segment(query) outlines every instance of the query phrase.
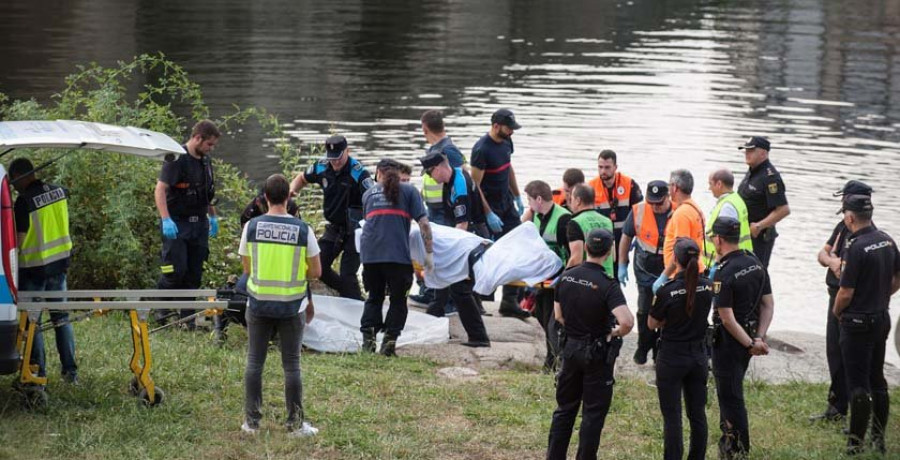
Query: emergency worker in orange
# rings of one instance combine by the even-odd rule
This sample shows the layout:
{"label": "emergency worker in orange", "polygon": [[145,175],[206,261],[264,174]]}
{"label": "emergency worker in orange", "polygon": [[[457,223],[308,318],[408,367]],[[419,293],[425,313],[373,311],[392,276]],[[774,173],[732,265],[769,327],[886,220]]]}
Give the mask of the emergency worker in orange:
{"label": "emergency worker in orange", "polygon": [[[620,241],[624,224],[632,206],[644,200],[640,188],[636,182],[628,176],[617,171],[617,154],[611,150],[602,150],[598,157],[598,176],[590,181],[589,185],[594,189],[597,211],[610,219],[614,226],[614,237],[616,242]],[[618,259],[618,251],[613,256]]]}
{"label": "emergency worker in orange", "polygon": [[635,262],[633,268],[638,290],[638,346],[633,357],[634,362],[641,365],[647,362],[648,353],[652,351],[654,362],[656,358],[658,333],[647,326],[647,320],[653,300],[652,284],[665,269],[663,253],[665,238],[665,229],[672,213],[672,209],[667,182],[660,180],[649,182],[646,192],[646,201],[634,205],[625,222],[618,250],[619,254],[618,258],[617,277],[621,285],[625,287],[628,281],[629,254],[633,241],[635,246],[634,255]]}
{"label": "emergency worker in orange", "polygon": [[[704,215],[699,206],[693,201],[691,195],[695,184],[691,172],[685,169],[678,169],[671,173],[668,188],[674,210],[665,230],[664,255],[665,269],[653,284],[652,290],[654,294],[668,279],[676,274],[676,265],[674,261],[674,246],[677,239],[681,237],[689,238],[695,241],[699,247],[703,248],[705,223]],[[698,264],[699,271],[702,273],[705,269],[703,261],[703,253]],[[710,278],[714,275],[710,273]]]}

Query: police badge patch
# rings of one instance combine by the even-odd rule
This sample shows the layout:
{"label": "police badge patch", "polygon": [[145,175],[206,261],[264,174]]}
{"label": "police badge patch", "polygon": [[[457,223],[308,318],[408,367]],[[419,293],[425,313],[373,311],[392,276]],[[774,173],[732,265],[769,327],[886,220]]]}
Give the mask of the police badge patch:
{"label": "police badge patch", "polygon": [[778,191],[778,184],[776,183],[770,183],[772,184],[768,184],[768,190],[770,194],[776,194]]}
{"label": "police badge patch", "polygon": [[625,191],[624,187],[623,186],[619,186],[617,189],[617,194],[621,196],[622,195],[624,195]]}
{"label": "police badge patch", "polygon": [[720,293],[721,287],[721,282],[719,281],[715,281],[713,284],[713,291],[716,295]]}

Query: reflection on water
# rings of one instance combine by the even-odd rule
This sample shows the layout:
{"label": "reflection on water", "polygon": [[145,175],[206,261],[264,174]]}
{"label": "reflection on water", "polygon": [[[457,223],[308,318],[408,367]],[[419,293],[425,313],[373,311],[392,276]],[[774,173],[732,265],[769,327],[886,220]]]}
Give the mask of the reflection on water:
{"label": "reflection on water", "polygon": [[[900,57],[895,38],[900,31],[900,1],[770,0],[721,4],[701,1],[426,1],[372,2],[344,0],[325,2],[277,0],[263,4],[233,0],[214,8],[195,0],[136,1],[125,7],[111,0],[63,2],[37,1],[9,7],[0,20],[0,54],[7,66],[0,78],[0,89],[16,97],[46,98],[78,64],[94,59],[107,64],[139,53],[160,50],[183,64],[203,88],[214,113],[227,112],[232,104],[264,106],[280,115],[299,142],[320,142],[331,129],[348,136],[356,155],[369,164],[386,155],[414,163],[425,147],[417,120],[423,109],[445,109],[450,134],[465,151],[487,130],[490,113],[498,107],[512,107],[524,128],[516,133],[514,162],[520,184],[541,178],[556,186],[565,168],[580,167],[593,177],[597,152],[607,147],[619,152],[620,169],[644,184],[682,166],[695,172],[697,201],[709,209],[714,201],[706,189],[706,175],[720,165],[732,167],[740,178],[746,168],[736,147],[750,134],[767,134],[773,142],[772,159],[785,178],[793,213],[780,228],[771,269],[778,308],[774,328],[824,332],[826,297],[823,272],[814,259],[839,217],[833,214],[840,205],[830,194],[850,178],[862,178],[875,188],[876,221],[881,228],[900,237],[900,218],[896,204],[887,198],[900,171],[898,135],[900,108]],[[278,168],[252,132],[249,142],[223,142],[218,153],[257,179]],[[38,14],[50,7],[61,10],[50,16]]]}

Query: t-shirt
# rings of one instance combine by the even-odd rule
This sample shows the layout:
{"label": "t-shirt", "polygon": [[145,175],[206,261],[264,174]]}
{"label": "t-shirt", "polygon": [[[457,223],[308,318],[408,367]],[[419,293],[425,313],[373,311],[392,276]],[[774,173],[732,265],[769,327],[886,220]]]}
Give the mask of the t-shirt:
{"label": "t-shirt", "polygon": [[[666,267],[674,261],[674,248],[677,238],[683,237],[692,238],[701,250],[704,246],[704,230],[705,224],[702,212],[692,199],[687,200],[678,204],[667,224],[665,231],[664,256],[664,260]],[[698,261],[698,268],[701,273],[706,269],[701,257]]]}
{"label": "t-shirt", "polygon": [[442,153],[447,157],[449,165],[453,168],[462,167],[465,162],[465,158],[461,152],[453,142],[449,136],[445,136],[440,140],[427,149],[427,154],[436,153]]}
{"label": "t-shirt", "polygon": [[739,186],[738,193],[745,203],[747,208],[750,223],[758,222],[765,218],[771,211],[777,207],[788,204],[785,193],[785,187],[780,174],[770,162],[766,160],[754,168],[749,169]]}
{"label": "t-shirt", "polygon": [[869,225],[852,234],[842,260],[842,274],[839,287],[856,289],[845,311],[855,313],[880,313],[888,310],[893,276],[900,271],[900,254],[894,241],[889,235]]}
{"label": "t-shirt", "polygon": [[711,307],[713,294],[712,281],[702,276],[698,278],[692,313],[688,315],[686,308],[687,296],[684,275],[682,274],[665,284],[657,291],[649,315],[659,321],[665,321],[665,325],[660,333],[663,341],[690,342],[703,340],[708,324],[707,320]]}
{"label": "t-shirt", "polygon": [[426,210],[418,192],[413,186],[405,183],[399,183],[400,188],[396,203],[392,203],[385,194],[383,184],[377,184],[366,192],[363,197],[366,224],[362,229],[360,255],[363,264],[386,263],[411,264],[409,242],[410,220],[419,220],[426,215]]}
{"label": "t-shirt", "polygon": [[[715,308],[731,308],[738,322],[744,322],[748,319],[759,319],[759,303],[764,295],[771,294],[771,285],[766,269],[757,258],[748,251],[737,250],[727,254],[720,259],[719,267],[716,271],[713,286],[713,290],[715,297]],[[722,324],[717,312],[713,317],[717,324]]]}
{"label": "t-shirt", "polygon": [[374,185],[369,173],[355,158],[349,158],[347,162],[339,171],[335,171],[327,160],[321,160],[311,165],[304,174],[304,178],[308,184],[318,184],[322,187],[324,198],[323,203],[325,219],[332,224],[351,232],[363,217],[362,210],[362,194]]}
{"label": "t-shirt", "polygon": [[471,160],[472,166],[484,172],[481,184],[481,189],[487,202],[495,213],[499,216],[505,215],[508,211],[513,210],[514,204],[510,190],[510,178],[511,156],[514,151],[513,142],[509,139],[505,139],[498,143],[493,140],[489,134],[485,134],[475,144],[472,149]]}
{"label": "t-shirt", "polygon": [[[319,255],[320,251],[314,232],[310,227],[307,233],[306,257],[309,258]],[[250,257],[250,254],[247,241],[247,230],[248,226],[245,225],[242,230],[241,238],[238,251],[238,255]],[[270,217],[289,218],[294,218],[296,217],[289,214],[277,214]]]}
{"label": "t-shirt", "polygon": [[555,290],[555,301],[561,304],[567,337],[581,340],[602,338],[609,334],[614,324],[612,312],[615,308],[627,308],[625,299],[618,282],[607,275],[602,266],[589,262],[562,272]]}

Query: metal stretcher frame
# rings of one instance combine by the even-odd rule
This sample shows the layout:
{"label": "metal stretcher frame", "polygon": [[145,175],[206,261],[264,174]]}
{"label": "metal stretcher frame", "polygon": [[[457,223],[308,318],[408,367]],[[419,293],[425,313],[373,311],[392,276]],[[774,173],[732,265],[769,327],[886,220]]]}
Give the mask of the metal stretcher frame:
{"label": "metal stretcher frame", "polygon": [[[131,393],[141,396],[150,406],[157,404],[162,392],[155,385],[150,375],[152,360],[148,326],[149,311],[156,309],[193,309],[206,311],[211,315],[221,314],[227,306],[227,301],[215,301],[217,291],[213,289],[187,290],[155,290],[82,290],[60,291],[22,291],[18,292],[19,325],[16,346],[21,352],[22,357],[19,382],[23,385],[46,385],[48,378],[36,376],[37,366],[29,364],[35,333],[39,325],[40,313],[44,310],[66,311],[95,310],[100,314],[113,310],[129,311],[133,352],[129,365],[134,376],[130,385]],[[140,300],[146,298],[193,299],[204,297],[209,300]],[[91,300],[69,301],[70,298]],[[61,301],[48,302],[53,298]],[[127,299],[123,300],[107,300],[103,299]]]}

